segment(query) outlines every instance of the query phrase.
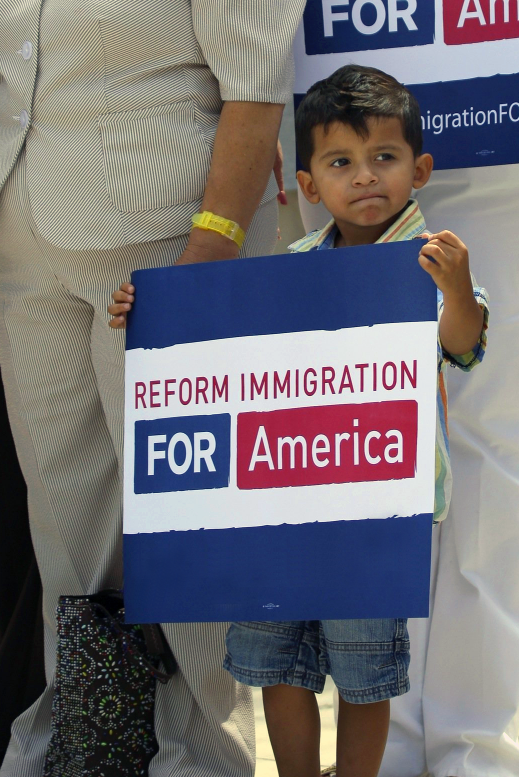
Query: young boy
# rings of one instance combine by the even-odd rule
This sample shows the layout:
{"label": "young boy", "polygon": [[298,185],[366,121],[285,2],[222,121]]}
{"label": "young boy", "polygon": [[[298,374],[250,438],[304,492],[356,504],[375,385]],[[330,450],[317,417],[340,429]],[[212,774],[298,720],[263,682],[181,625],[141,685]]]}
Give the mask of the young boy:
{"label": "young boy", "polygon": [[[452,233],[425,234],[425,223],[415,200],[410,199],[411,191],[425,186],[433,168],[432,156],[423,153],[420,108],[411,94],[392,77],[372,68],[345,66],[311,88],[300,105],[296,117],[296,142],[303,169],[296,175],[305,198],[313,204],[322,201],[334,218],[327,226],[290,245],[293,252],[429,237],[417,258],[422,268],[431,275],[438,288],[439,324],[435,521],[443,520],[449,508],[451,479],[448,445],[444,370],[447,363],[470,371],[484,355],[487,312],[486,291],[473,285],[466,246]],[[405,620],[377,620],[235,623],[228,632],[225,666],[238,681],[262,687],[266,721],[280,777],[317,777],[319,773],[319,743],[320,725],[315,693],[322,691],[326,674],[331,674],[339,691],[336,777],[376,777],[383,756],[389,721],[389,699],[408,691],[409,644]]]}
{"label": "young boy", "polygon": [[[322,201],[334,218],[324,229],[313,232],[289,247],[295,252],[426,237],[429,241],[421,250],[417,260],[437,284],[439,317],[435,521],[445,518],[450,503],[451,475],[448,446],[444,372],[447,363],[468,371],[482,360],[486,343],[487,300],[485,290],[473,285],[466,246],[452,233],[425,234],[425,222],[410,192],[425,185],[432,171],[432,156],[423,153],[420,109],[414,97],[396,80],[378,70],[353,65],[342,68],[310,89],[296,114],[296,141],[303,168],[297,175],[302,192],[311,203]],[[319,773],[319,715],[314,693],[322,691],[326,673],[331,675],[340,692],[337,740],[337,777],[376,777],[384,751],[389,720],[389,699],[408,691],[409,644],[405,619],[236,623],[229,628],[225,666],[240,682],[262,687],[266,719],[280,777],[317,777]],[[133,288],[124,283],[113,295],[114,304],[109,307],[115,329],[124,325],[124,318],[133,301]]]}

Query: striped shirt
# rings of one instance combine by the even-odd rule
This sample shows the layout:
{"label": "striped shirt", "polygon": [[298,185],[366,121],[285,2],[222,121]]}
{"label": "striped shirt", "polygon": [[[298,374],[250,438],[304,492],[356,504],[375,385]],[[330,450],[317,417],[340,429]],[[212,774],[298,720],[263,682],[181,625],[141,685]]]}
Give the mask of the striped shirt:
{"label": "striped shirt", "polygon": [[[443,349],[438,332],[438,365],[435,476],[435,495],[434,522],[442,521],[447,515],[450,503],[452,487],[452,472],[449,449],[446,380],[445,370],[448,364],[468,372],[483,360],[487,340],[486,333],[488,322],[488,296],[486,290],[477,286],[472,276],[474,295],[484,314],[483,327],[478,341],[472,350],[465,354],[453,356]],[[395,242],[417,238],[427,231],[423,216],[416,201],[410,200],[406,209],[376,242],[380,243]],[[333,219],[323,229],[313,231],[303,238],[291,244],[288,248],[293,252],[334,249],[338,229]],[[437,292],[438,306],[438,321],[441,316],[443,308],[443,296],[439,288]]]}

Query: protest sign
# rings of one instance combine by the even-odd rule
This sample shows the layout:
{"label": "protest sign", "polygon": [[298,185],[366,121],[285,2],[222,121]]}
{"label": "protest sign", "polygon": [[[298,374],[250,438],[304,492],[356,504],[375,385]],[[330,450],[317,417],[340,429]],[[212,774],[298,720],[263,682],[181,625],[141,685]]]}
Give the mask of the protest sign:
{"label": "protest sign", "polygon": [[519,65],[517,41],[519,37],[519,5],[517,0],[308,0],[295,48],[296,71],[295,98],[296,105],[310,86],[344,64],[353,63],[375,67],[388,72],[410,88],[420,102],[424,135],[424,150],[433,155],[436,169],[519,163]]}
{"label": "protest sign", "polygon": [[416,262],[421,242],[398,243],[140,271],[133,275],[137,298],[127,329],[124,512],[125,596],[128,620],[153,621],[270,620],[426,616],[428,606],[430,538],[434,498],[437,338],[436,286]]}

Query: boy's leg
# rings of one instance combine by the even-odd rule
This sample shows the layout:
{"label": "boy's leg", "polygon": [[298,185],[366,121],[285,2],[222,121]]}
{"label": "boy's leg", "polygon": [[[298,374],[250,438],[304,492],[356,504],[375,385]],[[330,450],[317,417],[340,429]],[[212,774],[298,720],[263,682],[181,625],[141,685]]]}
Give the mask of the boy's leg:
{"label": "boy's leg", "polygon": [[320,769],[319,749],[320,741],[320,720],[318,707],[314,691],[304,688],[280,684],[263,688],[263,698],[265,717],[271,743],[280,777],[318,777]]}
{"label": "boy's leg", "polygon": [[253,686],[262,687],[266,721],[280,777],[319,777],[319,769],[320,718],[314,692],[321,692],[324,686],[325,676],[321,670],[319,658],[319,621],[260,622],[252,621],[231,624],[226,640],[228,651],[223,665],[238,681]]}
{"label": "boy's leg", "polygon": [[337,777],[377,777],[385,747],[389,724],[390,704],[389,700],[364,704],[354,704],[347,702],[339,696],[339,707],[337,737],[337,758],[336,771]]}
{"label": "boy's leg", "polygon": [[389,699],[405,693],[409,690],[408,670],[409,662],[409,642],[405,619],[352,619],[352,620],[321,621],[322,630],[321,659],[327,661],[327,669],[340,692],[337,739],[337,777],[377,777],[384,752],[389,724]]}

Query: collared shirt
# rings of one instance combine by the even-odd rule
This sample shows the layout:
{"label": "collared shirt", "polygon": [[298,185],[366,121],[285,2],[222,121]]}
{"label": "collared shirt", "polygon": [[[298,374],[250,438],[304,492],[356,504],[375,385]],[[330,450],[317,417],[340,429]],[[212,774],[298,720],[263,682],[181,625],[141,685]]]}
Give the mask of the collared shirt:
{"label": "collared shirt", "polygon": [[[474,296],[484,313],[483,327],[478,341],[472,350],[465,354],[453,356],[443,349],[438,332],[438,367],[437,400],[434,522],[442,521],[447,515],[450,503],[452,487],[452,472],[449,449],[446,378],[445,372],[447,364],[468,372],[483,360],[487,341],[486,332],[488,324],[488,296],[485,289],[477,286],[472,275]],[[427,231],[424,219],[416,200],[410,200],[406,209],[376,242],[381,243],[409,240],[418,237]],[[323,229],[313,231],[303,238],[291,244],[288,248],[293,252],[334,249],[338,228],[333,219]],[[439,288],[437,292],[438,308],[438,322],[441,316],[443,308],[443,296]]]}

